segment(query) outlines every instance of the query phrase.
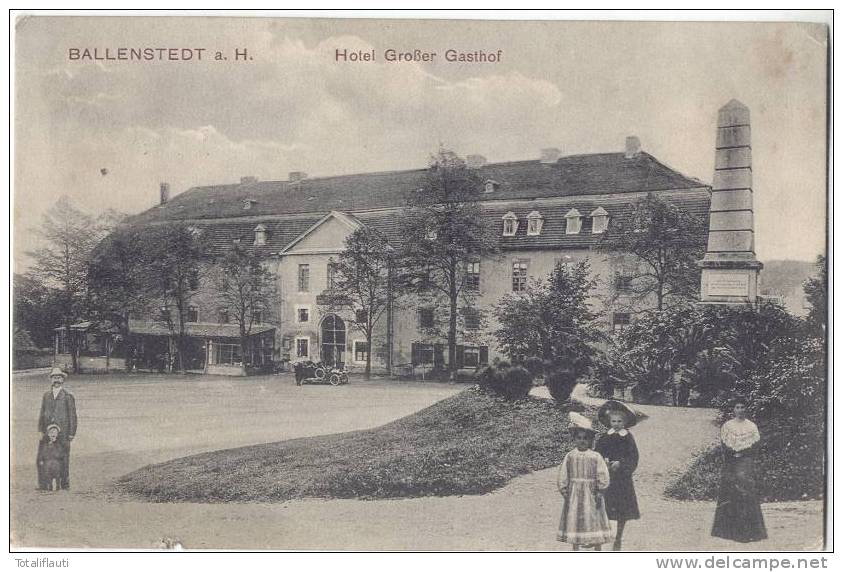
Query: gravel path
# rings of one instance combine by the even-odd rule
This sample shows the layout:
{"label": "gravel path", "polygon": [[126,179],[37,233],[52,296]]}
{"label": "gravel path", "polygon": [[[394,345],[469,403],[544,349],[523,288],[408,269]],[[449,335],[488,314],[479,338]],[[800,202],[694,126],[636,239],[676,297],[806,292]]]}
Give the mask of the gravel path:
{"label": "gravel path", "polygon": [[[166,448],[151,450],[139,446],[143,439],[134,434],[131,447],[120,447],[119,410],[80,425],[80,451],[74,450],[74,492],[39,494],[28,485],[35,480],[28,458],[13,465],[12,525],[14,546],[153,548],[164,535],[178,537],[188,549],[232,548],[251,549],[466,550],[569,550],[569,546],[554,541],[561,505],[555,486],[555,468],[519,477],[504,488],[486,495],[373,501],[339,500],[305,500],[276,504],[242,504],[150,503],[133,501],[102,494],[113,478],[147,463],[210,449],[237,445],[232,440],[268,440],[266,425],[274,410],[264,405],[266,397],[230,399],[243,393],[229,390],[246,381],[232,380],[226,390],[217,380],[196,386],[202,398],[190,403],[194,408],[209,400],[244,413],[258,408],[242,420],[240,429],[227,427],[210,437],[201,431],[183,432],[184,420],[174,427],[149,426],[149,420],[125,420],[134,431],[144,426],[152,443],[166,443]],[[694,451],[717,438],[711,410],[640,406],[649,418],[634,429],[642,459],[635,477],[643,519],[628,524],[624,547],[629,550],[803,550],[821,547],[822,505],[818,502],[764,504],[770,540],[745,546],[712,538],[708,534],[714,510],[713,502],[682,502],[665,499],[661,494],[670,473],[689,461]],[[302,424],[280,421],[270,431],[295,436],[318,433],[319,426],[347,430],[376,425],[418,409],[460,390],[462,386],[410,384],[399,387],[373,384],[341,395],[323,393],[345,388],[308,388],[287,412]],[[17,450],[31,435],[24,431],[35,421],[21,418],[43,389],[16,382],[14,394],[13,441]],[[106,383],[97,388],[74,389],[82,404],[91,407],[99,399],[111,404],[115,397]],[[191,427],[215,427],[212,410],[194,416],[189,406],[182,409]],[[282,401],[290,389],[285,385],[265,389]],[[322,407],[338,407],[337,415],[318,417]],[[364,419],[359,419],[361,402],[374,411]],[[168,387],[176,396],[185,390],[177,385]],[[577,397],[588,400],[579,388]],[[90,443],[82,447],[83,434]],[[120,385],[120,392],[133,391]]]}

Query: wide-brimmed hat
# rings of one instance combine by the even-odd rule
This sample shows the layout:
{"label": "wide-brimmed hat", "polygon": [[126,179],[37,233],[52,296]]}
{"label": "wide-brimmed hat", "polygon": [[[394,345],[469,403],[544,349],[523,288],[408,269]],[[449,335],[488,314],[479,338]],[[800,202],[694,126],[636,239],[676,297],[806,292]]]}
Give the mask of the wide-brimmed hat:
{"label": "wide-brimmed hat", "polygon": [[53,367],[49,375],[50,379],[54,376],[61,376],[61,377],[66,379],[67,375],[61,368],[57,367]]}
{"label": "wide-brimmed hat", "polygon": [[593,436],[598,432],[592,428],[592,423],[590,419],[576,412],[569,412],[569,422],[568,431],[572,434],[582,431],[587,432]]}
{"label": "wide-brimmed hat", "polygon": [[51,428],[56,428],[60,433],[61,431],[61,427],[58,425],[54,423],[47,425],[46,430],[44,431],[48,432]]}
{"label": "wide-brimmed hat", "polygon": [[625,419],[625,427],[630,428],[637,424],[638,421],[636,413],[628,406],[622,402],[614,400],[608,400],[602,404],[598,410],[598,419],[605,427],[610,427],[609,414],[612,413],[620,413],[624,415]]}

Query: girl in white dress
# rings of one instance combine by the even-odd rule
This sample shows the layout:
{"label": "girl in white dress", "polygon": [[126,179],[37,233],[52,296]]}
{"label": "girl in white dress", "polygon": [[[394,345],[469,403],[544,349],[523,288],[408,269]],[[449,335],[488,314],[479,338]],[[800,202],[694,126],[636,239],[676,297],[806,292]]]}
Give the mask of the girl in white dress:
{"label": "girl in white dress", "polygon": [[591,427],[591,422],[581,415],[571,412],[572,424],[569,429],[576,447],[567,454],[559,468],[557,485],[564,498],[563,510],[556,540],[573,544],[573,550],[579,550],[580,546],[592,547],[596,550],[601,550],[601,544],[614,540],[605,508],[603,492],[608,486],[610,481],[609,470],[602,456],[591,449],[596,433]]}

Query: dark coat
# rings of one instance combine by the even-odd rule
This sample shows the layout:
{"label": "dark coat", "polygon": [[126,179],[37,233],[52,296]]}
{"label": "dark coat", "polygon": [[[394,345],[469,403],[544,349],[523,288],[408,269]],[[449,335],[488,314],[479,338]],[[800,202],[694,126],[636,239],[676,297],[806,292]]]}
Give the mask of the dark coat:
{"label": "dark coat", "polygon": [[59,426],[61,439],[66,439],[75,436],[77,428],[77,416],[74,396],[62,388],[54,399],[51,389],[43,395],[38,424],[38,431],[42,433],[46,433],[46,429],[49,425],[54,423]]}
{"label": "dark coat", "polygon": [[47,440],[40,443],[38,454],[38,465],[45,479],[60,478],[63,476],[64,466],[67,459],[67,451],[65,445],[60,441],[50,442]]}
{"label": "dark coat", "polygon": [[607,460],[607,465],[617,460],[620,464],[617,469],[610,469],[610,485],[604,492],[606,503],[606,509],[610,520],[632,520],[640,518],[639,510],[632,477],[632,473],[636,470],[639,458],[637,447],[632,433],[628,432],[624,437],[617,433],[603,435],[599,440],[595,449]]}

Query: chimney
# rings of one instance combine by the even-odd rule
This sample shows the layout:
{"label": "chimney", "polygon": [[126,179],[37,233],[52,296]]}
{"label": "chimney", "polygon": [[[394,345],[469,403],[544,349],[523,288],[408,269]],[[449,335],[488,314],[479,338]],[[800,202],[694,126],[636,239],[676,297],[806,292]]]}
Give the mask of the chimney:
{"label": "chimney", "polygon": [[304,172],[298,171],[289,172],[288,180],[292,183],[299,182],[305,179],[308,175]]}
{"label": "chimney", "polygon": [[170,187],[169,183],[163,182],[160,185],[160,205],[163,205],[168,202],[170,193]]}
{"label": "chimney", "polygon": [[258,181],[257,177],[251,176],[245,176],[240,178],[240,184],[243,185],[252,184],[257,182]]}
{"label": "chimney", "polygon": [[541,150],[541,155],[540,162],[543,164],[551,164],[555,163],[559,160],[561,152],[558,148],[546,148]]}
{"label": "chimney", "polygon": [[482,167],[486,165],[487,160],[484,156],[476,154],[467,155],[466,159],[466,163],[469,168],[473,169],[477,169]]}
{"label": "chimney", "polygon": [[636,136],[627,136],[625,142],[625,158],[630,159],[636,157],[641,151],[641,144],[639,138]]}

